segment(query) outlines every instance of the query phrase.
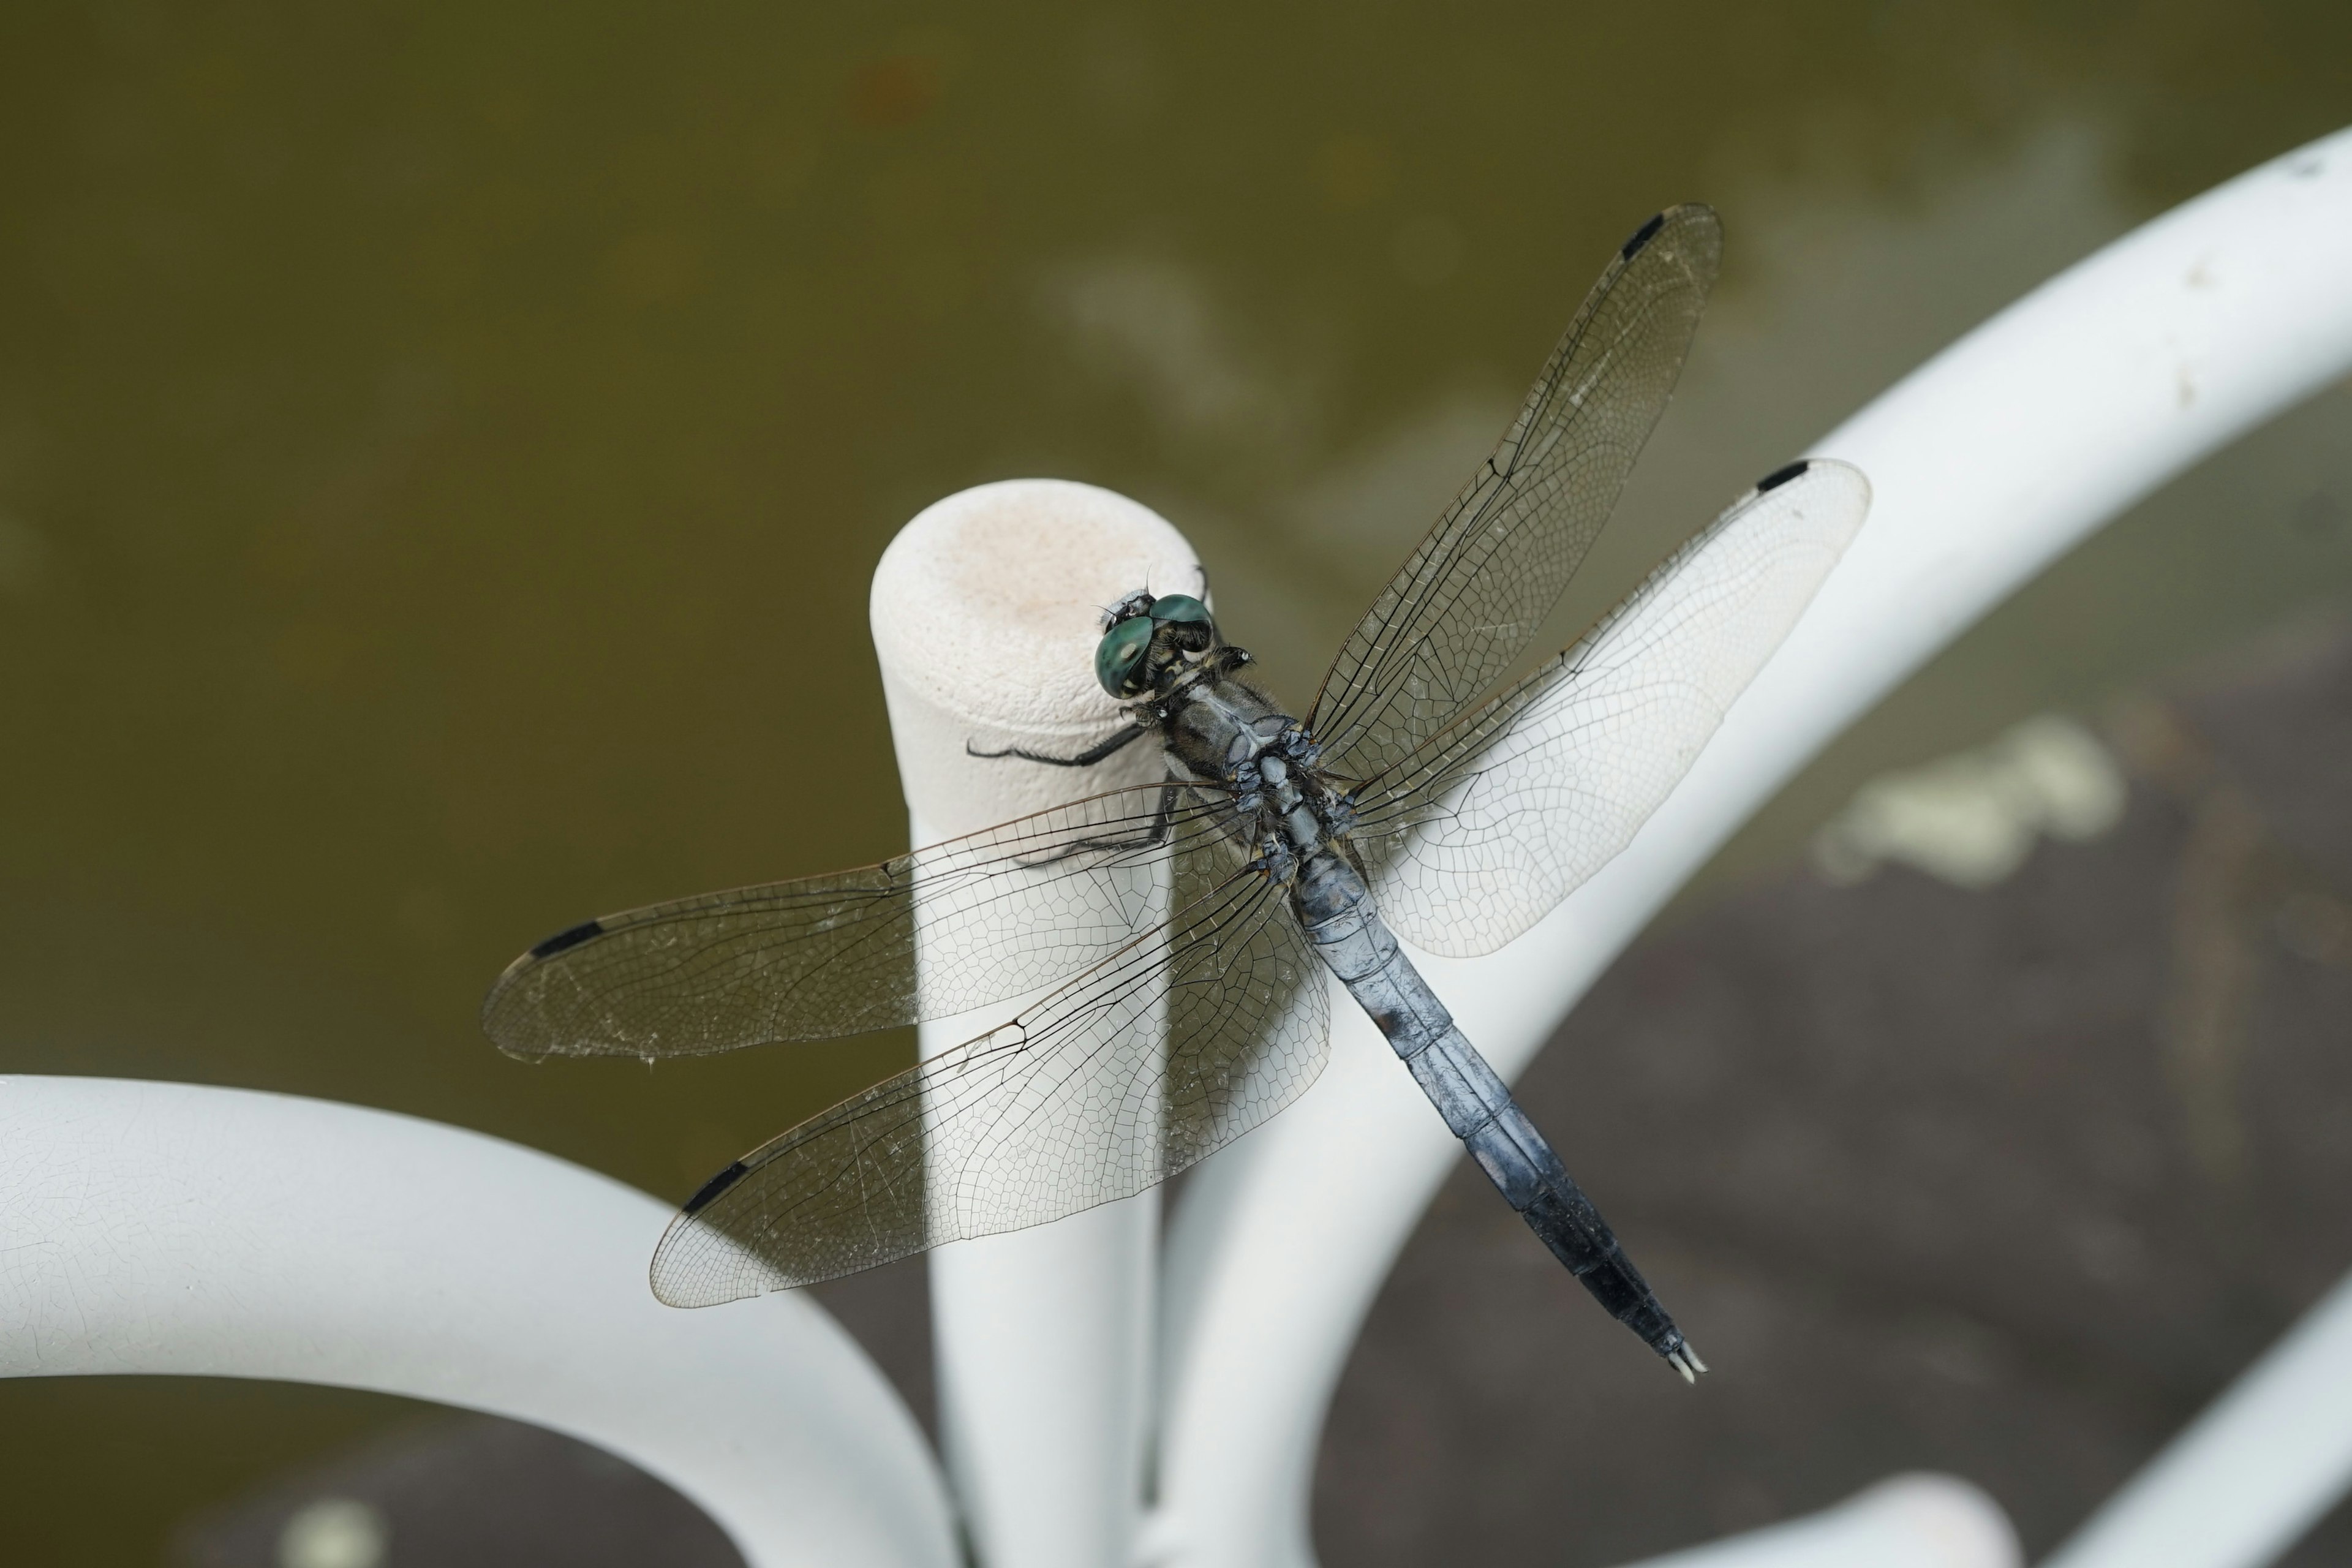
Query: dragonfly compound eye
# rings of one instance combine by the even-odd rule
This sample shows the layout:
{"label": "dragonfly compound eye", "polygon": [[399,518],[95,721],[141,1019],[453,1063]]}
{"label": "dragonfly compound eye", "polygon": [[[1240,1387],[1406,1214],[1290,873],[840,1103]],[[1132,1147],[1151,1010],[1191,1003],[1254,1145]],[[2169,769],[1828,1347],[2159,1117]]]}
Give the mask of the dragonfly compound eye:
{"label": "dragonfly compound eye", "polygon": [[1211,615],[1206,605],[1197,598],[1181,595],[1162,596],[1153,601],[1149,610],[1152,620],[1159,623],[1187,622],[1213,624]]}
{"label": "dragonfly compound eye", "polygon": [[1217,638],[1214,625],[1207,606],[1200,600],[1188,595],[1165,595],[1155,600],[1148,612],[1155,626],[1171,628],[1171,646],[1189,653],[1201,653],[1213,646]]}
{"label": "dragonfly compound eye", "polygon": [[1116,623],[1100,640],[1095,658],[1099,684],[1112,696],[1123,698],[1137,696],[1136,681],[1157,626],[1150,616],[1137,616]]}

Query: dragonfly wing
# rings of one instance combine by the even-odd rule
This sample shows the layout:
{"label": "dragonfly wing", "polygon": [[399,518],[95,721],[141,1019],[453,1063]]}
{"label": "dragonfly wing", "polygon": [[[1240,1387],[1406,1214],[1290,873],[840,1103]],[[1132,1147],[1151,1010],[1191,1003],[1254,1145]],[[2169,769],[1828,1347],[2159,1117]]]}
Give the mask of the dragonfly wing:
{"label": "dragonfly wing", "polygon": [[1642,446],[1668,401],[1719,261],[1721,227],[1711,208],[1687,205],[1661,213],[1627,242],[1591,292],[1502,441],[1350,635],[1325,680],[1307,727],[1323,751],[1324,766],[1343,776],[1369,779],[1403,759],[1486,694],[1526,648],[1604,525]]}
{"label": "dragonfly wing", "polygon": [[[683,900],[593,921],[548,939],[511,963],[484,1000],[482,1027],[502,1051],[528,1059],[564,1056],[677,1057],[717,1053],[763,1043],[832,1037],[965,1012],[1048,986],[1125,947],[1163,912],[1150,892],[1157,863],[1192,845],[1217,839],[1231,805],[1194,789],[1155,785],[1113,791],[856,869]],[[919,925],[924,959],[919,984],[916,957]]]}
{"label": "dragonfly wing", "polygon": [[838,1277],[950,1241],[1035,1226],[1143,1191],[1263,1121],[1299,1094],[1321,1069],[1328,1028],[1320,972],[1278,888],[1255,872],[1228,873],[1187,900],[1180,867],[1178,916],[1002,1026],[929,1059],[772,1141],[717,1175],[669,1226],[651,1265],[655,1294],[674,1306],[703,1306]]}
{"label": "dragonfly wing", "polygon": [[1381,911],[1408,941],[1450,957],[1490,952],[1527,930],[1622,848],[1683,776],[1735,699],[1785,637],[1864,521],[1870,486],[1857,468],[1817,459],[1780,470],[1681,547],[1586,637],[1360,794],[1356,845],[1378,871]]}

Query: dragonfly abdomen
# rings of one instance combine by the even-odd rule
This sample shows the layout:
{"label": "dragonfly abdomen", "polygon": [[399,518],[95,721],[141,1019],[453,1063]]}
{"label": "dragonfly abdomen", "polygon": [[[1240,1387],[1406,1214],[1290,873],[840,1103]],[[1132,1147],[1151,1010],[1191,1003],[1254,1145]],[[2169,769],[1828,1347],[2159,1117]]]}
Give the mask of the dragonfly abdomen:
{"label": "dragonfly abdomen", "polygon": [[1508,1203],[1603,1307],[1686,1376],[1705,1369],[1596,1209],[1492,1068],[1475,1048],[1396,942],[1351,865],[1328,851],[1307,858],[1291,894],[1300,921],[1318,953],[1381,1031],[1448,1126]]}

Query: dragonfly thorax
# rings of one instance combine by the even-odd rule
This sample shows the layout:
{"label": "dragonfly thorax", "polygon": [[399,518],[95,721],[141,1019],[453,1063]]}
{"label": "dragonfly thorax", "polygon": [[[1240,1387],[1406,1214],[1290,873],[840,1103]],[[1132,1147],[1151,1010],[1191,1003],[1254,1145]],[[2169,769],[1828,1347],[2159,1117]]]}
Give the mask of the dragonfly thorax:
{"label": "dragonfly thorax", "polygon": [[[1302,724],[1219,662],[1213,662],[1156,705],[1152,711],[1171,763],[1196,782],[1222,785],[1231,795],[1236,829],[1254,847],[1259,868],[1277,882],[1288,882],[1299,863],[1329,849],[1351,819],[1345,800],[1332,790],[1317,771],[1319,752]],[[1244,658],[1236,648],[1217,650],[1227,658]]]}

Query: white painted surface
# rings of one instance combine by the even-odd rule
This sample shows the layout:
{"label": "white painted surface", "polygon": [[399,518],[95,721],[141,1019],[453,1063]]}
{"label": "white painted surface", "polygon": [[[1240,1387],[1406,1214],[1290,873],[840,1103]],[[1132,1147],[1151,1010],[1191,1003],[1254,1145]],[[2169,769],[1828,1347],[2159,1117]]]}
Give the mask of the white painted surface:
{"label": "white painted surface", "polygon": [[992,1568],[1086,1568],[1125,1562],[1140,1520],[1159,1207],[1156,1194],[1091,1209],[1055,1224],[943,1247],[930,1254],[941,1443],[982,1562]]}
{"label": "white painted surface", "polygon": [[950,1568],[958,1562],[945,1491],[919,1429],[880,1373],[828,1315],[800,1293],[698,1312],[663,1308],[647,1289],[646,1267],[671,1208],[606,1177],[501,1141],[433,1122],[319,1100],[216,1088],[110,1079],[14,1077],[0,1080],[0,1375],[189,1374],[276,1379],[368,1389],[494,1412],[603,1446],[667,1480],[706,1509],[760,1567]]}
{"label": "white painted surface", "polygon": [[2018,1568],[2023,1558],[2013,1531],[1997,1502],[1977,1487],[1953,1477],[1916,1472],[1891,1478],[1828,1510],[1693,1549],[1643,1561],[1630,1568]]}
{"label": "white painted surface", "polygon": [[2108,1502],[2045,1563],[2045,1568],[2252,1568],[2275,1561],[2329,1510],[2352,1479],[2352,1277],[2346,1278],[2301,1322]]}
{"label": "white painted surface", "polygon": [[[2091,531],[2210,452],[2352,370],[2352,132],[2340,132],[2253,171],[2150,223],[2034,291],[1921,367],[1811,449],[1860,466],[1876,493],[1871,521],[1790,640],[1738,703],[1690,775],[1624,853],[1519,942],[1486,959],[1447,962],[1414,955],[1466,1033],[1507,1077],[1517,1074],[1597,974],[1722,841],[1816,751],[1972,622]],[[1230,1568],[1295,1568],[1312,1561],[1306,1510],[1324,1410],[1366,1310],[1457,1151],[1365,1019],[1336,1005],[1332,1066],[1298,1105],[1202,1167],[1172,1218],[1163,1300],[1165,1386],[1156,1546],[1163,1561]],[[1607,1207],[1606,1173],[1580,1173]],[[1706,1323],[1681,1321],[1704,1355]],[[2352,1389],[2337,1406],[2352,1425]]]}
{"label": "white painted surface", "polygon": [[1011,818],[1120,786],[1158,782],[1165,767],[1155,748],[1140,742],[1090,769],[1064,769],[969,756],[966,743],[1073,755],[1123,723],[1118,704],[1097,686],[1093,671],[1102,610],[1135,589],[1197,594],[1201,584],[1197,558],[1176,529],[1143,505],[1097,487],[1063,480],[1021,479],[975,487],[929,505],[900,531],[877,564],[870,595],[870,616],[904,791],[920,828],[917,845],[977,831]]}
{"label": "white painted surface", "polygon": [[[925,844],[1125,784],[1156,782],[1165,772],[1158,747],[1143,742],[1087,770],[969,756],[965,743],[1073,755],[1125,722],[1092,676],[1102,609],[1136,589],[1194,593],[1200,585],[1196,558],[1175,529],[1140,504],[1087,485],[1017,479],[962,491],[926,509],[894,539],[875,576],[871,614],[915,844]],[[1126,1560],[1141,1511],[1160,1208],[1156,1191],[1045,1226],[937,1247],[929,1262],[942,1448],[978,1553],[992,1568],[1095,1568]],[[969,1039],[1017,1011],[1017,1002],[921,1026],[925,1058]]]}

